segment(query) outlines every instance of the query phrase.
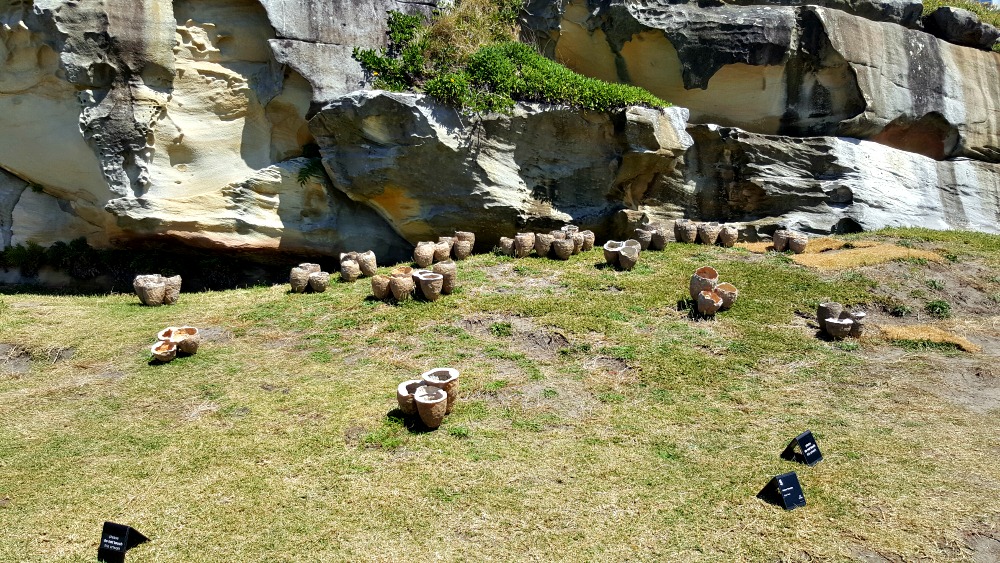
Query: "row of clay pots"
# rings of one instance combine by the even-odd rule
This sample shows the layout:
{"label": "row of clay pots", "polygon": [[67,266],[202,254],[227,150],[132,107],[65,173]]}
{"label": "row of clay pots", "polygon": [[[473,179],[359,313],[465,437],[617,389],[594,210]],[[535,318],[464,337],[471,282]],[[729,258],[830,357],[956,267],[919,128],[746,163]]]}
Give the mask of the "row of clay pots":
{"label": "row of clay pots", "polygon": [[533,251],[538,257],[552,257],[562,260],[568,260],[572,255],[591,250],[594,245],[596,238],[594,232],[587,230],[581,231],[575,225],[567,225],[558,230],[554,230],[547,233],[517,233],[514,238],[502,237],[499,242],[499,249],[501,254],[518,258],[528,257]]}
{"label": "row of clay pots", "polygon": [[703,315],[708,316],[714,315],[719,311],[726,310],[732,307],[735,303],[739,294],[738,289],[732,284],[724,282],[720,283],[718,272],[709,265],[696,269],[689,282],[689,290],[691,297],[696,303],[698,312]]}
{"label": "row of clay pots", "polygon": [[662,228],[652,225],[645,225],[634,230],[634,238],[639,244],[641,250],[661,250],[665,248],[667,240],[666,234]]}
{"label": "row of clay pots", "polygon": [[182,280],[180,275],[167,277],[157,274],[147,274],[134,277],[133,287],[142,304],[148,306],[173,305],[178,301]]}
{"label": "row of clay pots", "polygon": [[724,247],[731,247],[737,242],[739,233],[736,226],[728,224],[721,224],[717,222],[696,222],[686,219],[677,219],[674,224],[674,235],[677,242],[691,243],[700,242],[701,244],[712,245],[718,244]]}
{"label": "row of clay pots", "polygon": [[360,277],[370,277],[375,275],[377,270],[377,265],[375,253],[371,250],[361,253],[354,252],[342,253],[340,256],[340,276],[342,281],[349,282],[354,282]]}
{"label": "row of clay pots", "polygon": [[200,342],[200,331],[195,327],[186,326],[182,327],[168,327],[157,333],[157,343],[151,347],[151,352],[155,360],[165,363],[171,361],[176,357],[178,352],[191,355],[197,352]]}
{"label": "row of clay pots", "polygon": [[303,263],[291,269],[289,279],[292,293],[303,293],[308,290],[314,292],[321,293],[325,291],[329,285],[330,277],[329,273],[321,271],[321,267],[317,264],[309,263]]}
{"label": "row of clay pots", "polygon": [[862,336],[864,329],[866,313],[859,311],[853,312],[844,310],[843,304],[835,302],[821,302],[817,308],[817,321],[822,332],[835,339],[842,339],[849,336],[857,338]]}
{"label": "row of clay pots", "polygon": [[603,252],[606,263],[624,270],[631,270],[638,261],[641,248],[640,242],[634,239],[629,239],[625,241],[609,241],[603,245]]}
{"label": "row of clay pots", "polygon": [[782,252],[789,250],[796,254],[800,254],[804,252],[808,243],[808,237],[806,234],[779,228],[772,236],[772,242],[775,251]]}
{"label": "row of clay pots", "polygon": [[408,416],[419,416],[424,425],[431,429],[435,429],[439,427],[445,415],[451,413],[458,394],[459,384],[459,370],[452,368],[434,368],[422,374],[420,379],[409,380],[401,382],[397,387],[397,402],[401,411]]}
{"label": "row of clay pots", "polygon": [[372,277],[372,293],[378,300],[386,300],[391,297],[398,302],[409,300],[415,295],[427,301],[436,301],[440,296],[452,293],[456,285],[457,271],[456,264],[450,260],[433,264],[433,270],[415,269],[408,266],[400,266],[393,269],[389,275],[379,274]]}
{"label": "row of clay pots", "polygon": [[437,242],[424,241],[418,242],[414,250],[413,257],[414,263],[421,268],[425,268],[434,263],[446,261],[452,258],[456,260],[463,260],[472,254],[475,242],[475,233],[463,231],[456,231],[454,236],[440,236]]}

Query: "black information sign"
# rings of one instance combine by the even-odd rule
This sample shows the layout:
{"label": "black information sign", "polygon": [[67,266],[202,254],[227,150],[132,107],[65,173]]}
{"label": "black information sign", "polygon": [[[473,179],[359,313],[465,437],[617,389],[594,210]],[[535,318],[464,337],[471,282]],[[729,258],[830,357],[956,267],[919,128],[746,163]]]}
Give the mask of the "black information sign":
{"label": "black information sign", "polygon": [[798,507],[807,505],[799,481],[795,472],[789,472],[775,477],[758,493],[757,497],[771,504],[774,504],[782,507],[786,510],[791,510]]}
{"label": "black information sign", "polygon": [[821,461],[823,458],[816,441],[811,432],[807,430],[793,439],[782,453],[781,457],[787,460],[806,464],[812,466]]}
{"label": "black information sign", "polygon": [[99,547],[97,559],[104,563],[124,563],[126,551],[149,540],[144,535],[128,526],[106,521],[103,526],[101,540]]}

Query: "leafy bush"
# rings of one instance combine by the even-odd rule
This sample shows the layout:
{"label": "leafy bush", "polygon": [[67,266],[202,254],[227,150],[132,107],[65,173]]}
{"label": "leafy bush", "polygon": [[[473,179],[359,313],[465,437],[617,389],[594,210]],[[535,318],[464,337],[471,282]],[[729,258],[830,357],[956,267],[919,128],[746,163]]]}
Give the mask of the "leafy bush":
{"label": "leafy bush", "polygon": [[355,48],[353,54],[377,87],[397,91],[412,89],[425,92],[442,103],[475,113],[492,112],[509,112],[518,101],[563,104],[584,109],[607,110],[633,105],[664,107],[670,105],[637,86],[610,83],[582,76],[555,62],[541,56],[530,46],[513,41],[520,2],[516,0],[465,0],[450,11],[437,14],[427,27],[416,17],[390,11],[388,22],[389,46],[379,51]]}
{"label": "leafy bush", "polygon": [[[997,8],[987,3],[983,3],[976,0],[923,0],[923,15],[929,15],[940,7],[949,6],[967,10],[974,13],[984,22],[1000,28],[1000,8]],[[1000,41],[993,46],[992,50],[996,52],[1000,52]]]}

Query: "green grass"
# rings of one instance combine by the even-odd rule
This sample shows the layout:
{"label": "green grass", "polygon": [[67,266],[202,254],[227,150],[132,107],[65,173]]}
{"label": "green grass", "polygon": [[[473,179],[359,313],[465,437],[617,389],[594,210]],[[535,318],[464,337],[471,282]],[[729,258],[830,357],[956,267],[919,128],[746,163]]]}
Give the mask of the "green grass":
{"label": "green grass", "polygon": [[[964,9],[974,13],[984,22],[993,26],[1000,27],[1000,9],[988,4],[983,3],[976,0],[923,0],[924,9],[922,14],[928,15],[941,7],[948,6]],[[992,47],[994,51],[1000,52],[1000,41]]]}
{"label": "green grass", "polygon": [[[71,296],[21,292],[0,299],[0,342],[17,344],[31,356],[27,373],[0,372],[0,561],[91,561],[104,519],[131,524],[153,540],[129,553],[129,561],[260,561],[296,557],[312,560],[411,560],[418,552],[449,560],[843,560],[859,545],[892,558],[949,560],[968,531],[1000,519],[994,492],[1000,471],[988,453],[1000,449],[996,432],[1000,411],[973,412],[923,389],[940,374],[907,361],[890,370],[867,355],[870,343],[820,341],[804,320],[824,298],[858,305],[872,302],[873,279],[858,272],[820,274],[776,256],[673,243],[663,252],[643,252],[640,269],[624,272],[595,267],[603,261],[599,249],[561,262],[478,255],[459,264],[460,294],[398,306],[368,301],[369,283],[333,284],[325,294],[289,294],[285,285],[183,295],[176,307],[144,308],[130,295]],[[397,417],[395,390],[397,383],[444,364],[462,371],[459,400],[439,431],[423,432]],[[692,319],[680,309],[692,270],[708,263],[742,291],[735,307],[711,320]],[[151,366],[147,349],[159,329],[178,323],[216,329],[225,336],[204,342],[197,355]],[[774,474],[795,470],[804,484],[808,507],[787,513],[753,497]],[[826,460],[810,469],[777,457],[789,440],[804,429],[814,430]],[[991,239],[919,232],[924,241],[979,260]],[[904,343],[894,352],[932,357],[960,352]],[[74,348],[73,359],[52,362],[51,349]],[[517,273],[501,278],[485,273],[517,266]]]}

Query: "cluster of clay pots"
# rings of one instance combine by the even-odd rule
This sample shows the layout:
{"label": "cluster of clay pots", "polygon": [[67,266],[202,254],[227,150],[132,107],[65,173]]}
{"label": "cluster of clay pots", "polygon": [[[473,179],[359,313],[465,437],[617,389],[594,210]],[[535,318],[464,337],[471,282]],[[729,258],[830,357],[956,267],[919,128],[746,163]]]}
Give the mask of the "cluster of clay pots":
{"label": "cluster of clay pots", "polygon": [[609,265],[625,270],[631,270],[638,261],[640,252],[642,248],[640,241],[633,239],[629,239],[625,241],[615,241],[611,240],[605,243],[603,247],[603,252],[605,260]]}
{"label": "cluster of clay pots", "polygon": [[504,237],[500,239],[498,248],[501,254],[518,258],[526,257],[534,253],[540,257],[550,257],[562,260],[568,260],[572,255],[591,250],[595,242],[595,234],[588,230],[580,231],[578,227],[573,225],[567,225],[558,230],[554,230],[547,233],[517,233],[514,238]]}
{"label": "cluster of clay pots", "polygon": [[329,285],[330,277],[330,273],[321,271],[321,267],[317,264],[309,263],[303,263],[291,269],[289,279],[292,293],[303,293],[307,291],[312,291],[317,293],[321,293],[325,291]]}
{"label": "cluster of clay pots", "polygon": [[821,332],[826,334],[835,340],[839,340],[848,337],[858,338],[862,336],[864,329],[866,313],[859,311],[846,311],[841,303],[831,302],[821,302],[817,308],[817,320]]}
{"label": "cluster of clay pots", "polygon": [[389,275],[379,274],[372,277],[372,293],[375,298],[381,300],[393,299],[397,302],[407,301],[414,297],[420,298],[427,301],[437,301],[441,295],[447,295],[453,292],[456,286],[457,266],[453,260],[434,263],[431,270],[401,266],[394,268]]}
{"label": "cluster of clay pots", "polygon": [[736,301],[739,293],[738,289],[731,283],[719,282],[719,274],[715,269],[709,266],[703,266],[695,271],[690,280],[689,289],[691,297],[696,303],[698,313],[705,316],[713,316],[718,312],[731,308]]}
{"label": "cluster of clay pots", "polygon": [[661,250],[665,248],[667,240],[665,232],[662,228],[656,225],[644,225],[634,230],[634,238],[640,245],[640,250]]}
{"label": "cluster of clay pots", "polygon": [[403,413],[409,416],[418,416],[427,428],[435,429],[440,426],[445,416],[451,412],[458,393],[459,383],[459,370],[452,368],[434,368],[422,374],[420,378],[401,382],[397,387],[397,400],[399,408]]}
{"label": "cluster of clay pots", "polygon": [[354,282],[360,277],[371,277],[376,274],[377,266],[376,257],[373,251],[370,250],[362,253],[355,252],[341,253],[340,258],[340,277],[343,282]]}
{"label": "cluster of clay pots", "polygon": [[775,231],[772,237],[772,242],[774,250],[778,252],[782,252],[789,250],[796,254],[800,254],[804,252],[808,243],[808,237],[806,234],[784,229],[780,229]]}
{"label": "cluster of clay pots", "polygon": [[437,242],[423,241],[417,243],[413,255],[414,263],[420,268],[426,268],[434,263],[447,261],[451,259],[458,260],[463,260],[472,254],[475,241],[475,233],[462,231],[456,231],[453,236],[440,236]]}
{"label": "cluster of clay pots", "polygon": [[151,352],[154,359],[163,363],[169,362],[176,358],[178,353],[192,355],[196,353],[200,343],[200,332],[196,327],[184,326],[182,327],[168,327],[160,331],[157,335],[157,342],[151,348]]}
{"label": "cluster of clay pots", "polygon": [[686,219],[679,219],[674,222],[674,234],[676,242],[693,243],[699,243],[707,245],[720,245],[724,247],[732,247],[738,240],[738,230],[736,226],[729,224],[721,224],[717,222],[696,222]]}
{"label": "cluster of clay pots", "polygon": [[148,306],[173,305],[178,301],[182,280],[180,275],[168,277],[157,274],[136,275],[133,283],[133,287],[142,304]]}

